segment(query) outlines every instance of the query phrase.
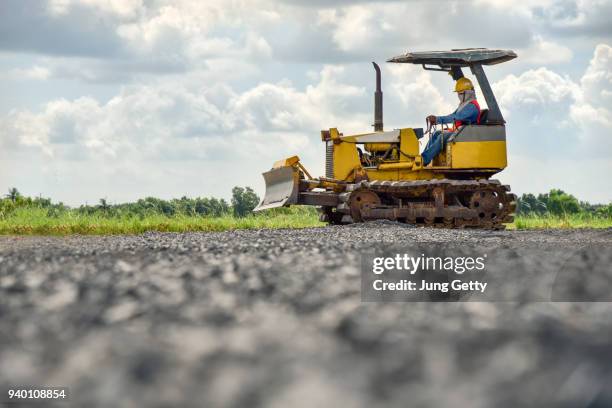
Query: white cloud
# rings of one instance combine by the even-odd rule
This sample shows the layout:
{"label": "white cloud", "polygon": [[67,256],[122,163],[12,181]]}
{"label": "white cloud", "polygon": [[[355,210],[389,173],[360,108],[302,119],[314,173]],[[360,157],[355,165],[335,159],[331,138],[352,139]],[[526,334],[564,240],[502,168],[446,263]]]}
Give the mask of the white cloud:
{"label": "white cloud", "polygon": [[587,97],[595,100],[599,103],[609,105],[612,101],[612,47],[607,44],[599,44],[595,49],[593,57],[585,74],[580,81]]}
{"label": "white cloud", "polygon": [[[57,144],[74,143],[82,147],[86,155],[105,155],[112,157],[148,152],[151,156],[163,159],[180,155],[170,152],[181,146],[204,140],[220,138],[230,141],[243,135],[256,133],[260,135],[251,148],[266,149],[268,135],[283,132],[295,134],[315,130],[323,123],[341,122],[347,126],[361,121],[350,112],[350,101],[365,94],[363,89],[338,81],[343,72],[343,67],[327,66],[320,71],[318,84],[308,86],[302,91],[295,88],[287,81],[260,84],[239,94],[227,86],[203,89],[194,77],[180,83],[161,82],[155,85],[127,87],[105,104],[86,97],[70,101],[62,99],[49,102],[41,113],[36,114],[26,111],[12,113],[3,122],[6,134],[14,134],[23,145],[37,145],[52,153]],[[188,157],[208,158],[209,149],[198,149],[186,152]],[[303,138],[297,137],[293,148],[304,147]],[[23,127],[21,122],[26,121],[34,126]]]}
{"label": "white cloud", "polygon": [[[476,46],[507,47],[526,47],[532,42],[533,32],[528,22],[531,17],[528,12],[489,4],[483,5],[476,1],[468,1],[460,3],[452,1],[440,1],[433,4],[429,2],[395,2],[391,1],[372,4],[351,4],[343,7],[327,8],[319,11],[317,15],[318,26],[329,31],[331,39],[339,52],[349,55],[371,55],[372,52],[381,53],[391,56],[403,51],[407,48],[416,49],[429,48],[424,44],[435,44],[435,48],[454,48]],[[504,21],[504,30],[499,30],[498,21]]]}
{"label": "white cloud", "polygon": [[[599,44],[583,77],[576,67],[598,41],[609,43],[608,1],[492,0],[421,2],[320,1],[224,0],[39,0],[48,7],[33,7],[19,0],[5,0],[13,13],[0,15],[0,50],[12,52],[15,64],[5,63],[0,80],[13,90],[18,108],[0,117],[0,156],[17,166],[36,160],[51,160],[39,169],[23,169],[23,175],[0,172],[2,179],[23,181],[27,172],[32,183],[60,173],[63,185],[72,185],[75,203],[84,183],[107,182],[112,193],[112,177],[141,182],[117,193],[127,199],[158,191],[155,182],[167,187],[170,194],[180,177],[184,187],[205,185],[216,190],[228,185],[206,175],[222,173],[235,184],[259,184],[259,172],[278,158],[298,152],[317,175],[323,159],[318,134],[319,128],[338,127],[347,134],[371,129],[373,75],[363,67],[366,61],[379,60],[405,51],[476,46],[517,49],[520,58],[487,72],[504,77],[493,85],[508,122],[511,167],[504,174],[519,174],[512,158],[538,158],[552,157],[575,155],[596,165],[610,150],[612,92],[609,45]],[[426,114],[450,113],[456,103],[448,76],[423,72],[420,67],[383,65],[386,127],[422,125]],[[561,180],[560,171],[550,171],[550,177]],[[58,185],[46,194],[57,196]]]}
{"label": "white cloud", "polygon": [[585,141],[597,144],[599,153],[612,154],[612,141],[610,137],[612,133],[612,47],[606,44],[599,44],[595,49],[594,55],[585,74],[580,81],[580,92],[575,102],[570,109],[572,119],[582,128],[582,134]]}
{"label": "white cloud", "polygon": [[612,28],[609,23],[609,17],[612,12],[612,3],[608,0],[578,0],[574,1],[560,1],[552,2],[546,6],[534,7],[532,11],[538,23],[542,24],[551,31],[565,35],[590,35],[602,38],[608,38],[612,32]]}
{"label": "white cloud", "polygon": [[[46,157],[48,173],[61,172],[65,184],[71,184],[74,171],[81,177],[86,173],[96,173],[98,177],[114,177],[116,173],[98,174],[99,166],[129,169],[134,180],[150,181],[147,175],[156,168],[165,167],[182,174],[196,162],[198,171],[189,178],[194,183],[202,183],[209,187],[215,183],[202,175],[214,175],[220,166],[225,167],[226,191],[213,191],[217,195],[226,195],[231,186],[244,183],[244,168],[255,169],[247,178],[252,185],[260,184],[258,173],[278,158],[299,153],[314,170],[322,166],[322,156],[317,154],[320,128],[342,125],[344,129],[363,129],[367,123],[365,115],[351,110],[351,101],[364,95],[364,89],[343,83],[343,67],[327,66],[318,74],[318,82],[299,90],[287,81],[260,84],[239,94],[226,85],[203,87],[196,78],[186,77],[182,82],[162,81],[155,84],[126,87],[117,95],[104,104],[86,96],[72,101],[61,99],[47,103],[42,112],[14,111],[0,120],[0,138],[3,160],[10,161],[28,152],[29,157]],[[157,188],[144,184],[137,190],[109,192],[108,197],[119,201],[138,198]],[[79,199],[67,192],[53,194],[66,202],[76,203]],[[45,177],[29,169],[33,177]],[[90,201],[97,197],[85,197]]]}
{"label": "white cloud", "polygon": [[17,68],[9,70],[8,75],[9,79],[15,79],[38,80],[47,80],[51,76],[51,72],[48,68],[40,66],[33,66],[29,68]]}
{"label": "white cloud", "polygon": [[143,4],[142,0],[49,0],[48,7],[52,15],[60,15],[65,14],[73,7],[82,5],[91,7],[101,11],[112,13],[122,17],[130,17],[136,15],[141,8]]}
{"label": "white cloud", "polygon": [[390,81],[391,85],[389,95],[398,99],[401,104],[401,110],[405,112],[404,116],[406,120],[417,121],[421,121],[430,114],[446,114],[452,112],[455,107],[450,104],[442,95],[439,90],[432,82],[431,74],[417,66],[402,64],[396,65],[389,65],[387,70],[391,75]]}
{"label": "white cloud", "polygon": [[67,77],[66,73],[74,72],[74,79],[90,82],[124,82],[144,73],[157,75],[204,70],[209,68],[208,64],[211,59],[234,59],[242,66],[250,64],[250,71],[273,55],[273,50],[267,39],[261,32],[268,24],[279,20],[280,16],[274,4],[266,0],[215,0],[203,2],[188,0],[154,0],[145,2],[138,0],[36,0],[45,3],[39,7],[30,7],[18,0],[6,0],[12,13],[0,14],[0,50],[34,53],[47,56],[52,76]]}
{"label": "white cloud", "polygon": [[352,6],[345,9],[340,13],[333,11],[324,12],[320,14],[319,24],[332,24],[334,28],[332,37],[340,50],[347,51],[351,51],[358,50],[366,44],[370,43],[373,38],[378,34],[376,24],[375,16],[371,9],[363,6]]}
{"label": "white cloud", "polygon": [[[21,10],[5,22],[12,42],[4,45],[0,36],[0,47],[21,48],[52,55],[86,55],[89,60],[83,61],[87,75],[76,75],[79,79],[91,82],[110,81],[125,82],[140,73],[155,74],[197,71],[206,67],[209,59],[233,59],[257,67],[262,60],[286,60],[330,63],[352,61],[366,57],[379,59],[397,54],[408,48],[420,48],[422,44],[435,44],[436,48],[467,46],[528,47],[533,41],[534,35],[528,24],[529,14],[522,11],[513,11],[498,4],[486,7],[469,1],[462,7],[448,0],[437,3],[435,7],[426,2],[349,2],[329,3],[315,12],[297,2],[280,3],[270,0],[211,0],[206,2],[190,0],[155,0],[144,2],[140,0],[48,0],[48,15],[32,14],[28,8],[17,3]],[[551,55],[557,60],[566,60],[568,51],[550,39],[534,44],[533,59],[542,54]],[[74,71],[75,64],[60,58],[55,63],[59,72]],[[38,29],[41,35],[30,35],[22,29],[38,21],[45,21]],[[495,22],[503,18],[506,24],[505,30],[499,30]],[[439,35],[439,27],[444,27],[444,35]]]}
{"label": "white cloud", "polygon": [[519,1],[511,0],[475,0],[479,7],[494,6],[510,13],[519,13],[529,18],[530,22],[538,27],[539,31],[562,36],[566,38],[572,36],[591,36],[605,38],[612,34],[612,27],[609,23],[609,16],[612,11],[612,3],[608,0],[523,0]]}
{"label": "white cloud", "polygon": [[523,62],[540,65],[545,65],[565,63],[571,61],[573,54],[572,49],[554,42],[545,40],[540,36],[538,35],[534,37],[533,43],[528,48],[517,51],[522,63]]}
{"label": "white cloud", "polygon": [[535,121],[546,123],[548,127],[557,128],[569,125],[577,126],[575,136],[580,138],[584,144],[598,144],[597,154],[612,153],[612,141],[607,135],[612,132],[612,46],[601,44],[596,47],[589,66],[579,82],[575,82],[571,78],[562,76],[546,68],[529,70],[518,76],[510,75],[493,85],[500,105],[508,118],[515,120],[526,120],[531,123]]}
{"label": "white cloud", "polygon": [[[146,85],[129,86],[105,103],[86,97],[71,100],[61,99],[49,102],[39,114],[24,110],[12,112],[0,121],[4,161],[35,150],[53,160],[46,167],[45,174],[62,174],[61,183],[75,183],[72,173],[95,173],[97,177],[116,177],[117,173],[128,172],[141,188],[105,194],[117,202],[157,191],[149,175],[156,172],[176,174],[211,188],[221,189],[224,185],[211,180],[195,181],[199,174],[215,174],[221,166],[229,184],[249,184],[260,186],[258,173],[279,158],[298,153],[314,174],[320,174],[323,160],[318,134],[319,128],[338,127],[347,134],[361,132],[369,128],[371,116],[371,97],[364,88],[350,83],[351,76],[343,66],[327,66],[311,74],[312,85],[297,87],[287,80],[261,83],[238,92],[226,83],[205,81],[198,75],[170,78]],[[510,75],[494,84],[498,100],[505,112],[509,127],[510,167],[502,173],[502,179],[517,182],[529,168],[527,158],[535,162],[546,156],[550,165],[548,176],[539,178],[540,183],[522,184],[538,188],[550,182],[550,187],[563,187],[569,191],[586,177],[586,170],[568,180],[558,169],[567,163],[558,149],[564,147],[576,154],[585,154],[596,143],[598,149],[589,162],[590,172],[603,171],[601,155],[610,145],[606,132],[591,135],[593,117],[609,120],[610,76],[610,46],[599,45],[581,81],[577,82],[545,68],[529,70],[519,75]],[[441,93],[430,74],[415,66],[384,65],[384,73],[386,117],[401,118],[400,126],[422,122],[422,118],[429,113],[448,113],[454,106],[447,88]],[[99,166],[110,166],[118,170],[99,174]],[[80,199],[66,195],[59,198],[74,203]],[[224,195],[228,192],[215,190],[209,194]],[[186,172],[197,169],[192,179]],[[245,177],[244,168],[254,169]]]}
{"label": "white cloud", "polygon": [[22,112],[12,111],[0,123],[0,144],[5,152],[13,152],[21,146],[40,148],[46,155],[53,155],[49,147],[49,134],[50,128],[46,121],[37,120],[37,115],[27,111]]}
{"label": "white cloud", "polygon": [[576,98],[580,90],[578,85],[573,82],[570,78],[562,76],[546,68],[537,68],[539,69],[529,70],[518,76],[512,74],[497,82],[493,85],[498,102],[507,115],[512,115],[512,110],[523,108],[528,109],[539,108],[543,110],[548,110],[551,104],[558,104],[565,106]]}
{"label": "white cloud", "polygon": [[520,186],[521,192],[544,191],[554,187],[560,187],[581,197],[600,202],[607,202],[612,199],[608,189],[601,189],[601,175],[610,173],[612,163],[609,158],[612,153],[612,63],[612,47],[601,43],[596,48],[589,66],[578,82],[544,68],[527,71],[518,76],[510,75],[493,85],[500,104],[508,122],[508,143],[510,151],[509,166],[502,174],[502,179]]}

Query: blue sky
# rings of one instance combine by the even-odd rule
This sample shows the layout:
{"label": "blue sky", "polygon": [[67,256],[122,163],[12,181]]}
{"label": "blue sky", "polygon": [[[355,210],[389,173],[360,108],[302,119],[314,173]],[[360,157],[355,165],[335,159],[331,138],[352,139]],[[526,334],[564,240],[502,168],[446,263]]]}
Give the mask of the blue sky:
{"label": "blue sky", "polygon": [[319,130],[336,126],[346,134],[371,130],[374,76],[370,60],[382,64],[386,128],[422,127],[427,114],[447,114],[457,105],[450,78],[442,73],[430,73],[414,66],[383,64],[384,59],[410,51],[474,47],[514,49],[519,58],[487,70],[507,122],[509,167],[497,176],[519,193],[561,188],[591,202],[611,202],[612,101],[612,1],[592,0],[397,1],[197,0],[3,0],[0,13],[0,192],[14,186],[25,194],[46,196],[73,205],[105,199],[117,203],[144,197],[216,196],[228,197],[234,185],[250,185],[263,194],[261,174],[278,159],[298,153],[312,174],[323,174],[323,150]]}

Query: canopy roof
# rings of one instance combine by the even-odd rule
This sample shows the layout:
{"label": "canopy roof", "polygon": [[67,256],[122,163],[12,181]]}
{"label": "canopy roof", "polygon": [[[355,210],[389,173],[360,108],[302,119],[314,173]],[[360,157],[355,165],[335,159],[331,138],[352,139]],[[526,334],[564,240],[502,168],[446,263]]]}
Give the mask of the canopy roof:
{"label": "canopy roof", "polygon": [[474,64],[491,65],[502,63],[518,57],[513,50],[492,50],[484,48],[468,48],[466,49],[453,49],[449,51],[436,51],[408,52],[405,54],[391,58],[386,62],[419,64],[432,65],[438,65],[444,67],[456,66],[461,67],[466,67]]}

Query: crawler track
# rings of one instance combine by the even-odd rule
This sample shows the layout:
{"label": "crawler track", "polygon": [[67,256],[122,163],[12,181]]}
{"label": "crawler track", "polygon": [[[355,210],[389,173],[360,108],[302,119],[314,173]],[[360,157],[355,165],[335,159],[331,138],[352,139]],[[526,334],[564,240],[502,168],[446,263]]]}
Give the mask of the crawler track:
{"label": "crawler track", "polygon": [[339,194],[339,204],[334,207],[322,207],[321,220],[333,224],[346,224],[377,219],[385,219],[424,226],[456,228],[504,229],[504,223],[513,222],[513,215],[516,208],[516,196],[509,192],[510,187],[502,184],[497,180],[459,180],[441,179],[439,180],[395,181],[364,181],[348,185],[345,193]]}

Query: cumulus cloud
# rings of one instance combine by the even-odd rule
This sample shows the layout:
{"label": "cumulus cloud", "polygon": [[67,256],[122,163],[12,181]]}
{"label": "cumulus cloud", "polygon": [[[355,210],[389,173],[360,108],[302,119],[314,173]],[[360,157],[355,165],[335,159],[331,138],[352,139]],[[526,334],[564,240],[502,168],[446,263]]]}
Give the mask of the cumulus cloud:
{"label": "cumulus cloud", "polygon": [[519,2],[512,0],[477,0],[477,3],[483,7],[494,5],[495,7],[515,13],[519,13],[527,17],[544,32],[553,35],[560,35],[565,37],[580,36],[594,36],[604,39],[609,38],[612,32],[608,17],[612,12],[612,3],[607,0],[523,0]]}
{"label": "cumulus cloud", "polygon": [[257,129],[263,132],[280,130],[284,131],[317,129],[323,123],[333,123],[339,120],[338,115],[342,111],[343,126],[348,129],[355,126],[353,122],[360,122],[359,119],[351,118],[350,107],[350,102],[356,98],[364,95],[364,89],[340,82],[338,78],[343,72],[343,68],[335,66],[325,66],[319,76],[319,82],[315,85],[307,86],[304,91],[299,91],[292,86],[290,82],[282,82],[278,84],[261,84],[237,97],[230,105],[231,111],[243,118],[247,127]]}
{"label": "cumulus cloud", "polygon": [[[328,36],[335,46],[335,51],[345,55],[372,56],[372,52],[387,57],[403,52],[406,48],[420,49],[422,44],[436,44],[436,48],[454,48],[476,46],[507,47],[527,47],[532,43],[534,34],[529,27],[529,15],[493,5],[483,6],[477,1],[468,1],[460,3],[449,1],[440,1],[433,4],[426,2],[385,2],[378,4],[352,4],[344,7],[323,9],[318,12],[317,23],[323,29],[328,30]],[[504,21],[504,30],[499,30],[499,21]]]}
{"label": "cumulus cloud", "polygon": [[[15,0],[8,0],[4,7],[12,13],[0,13],[0,50],[15,52],[30,52],[49,57],[52,76],[74,78],[86,81],[125,81],[140,73],[167,74],[207,69],[210,61],[216,59],[236,59],[240,65],[251,64],[250,72],[259,63],[272,55],[272,49],[265,38],[254,29],[279,17],[273,10],[259,10],[260,0],[247,2],[243,0],[198,2],[185,0],[177,1],[156,0],[151,2],[106,0],[35,0],[26,3]],[[82,66],[86,74],[78,74]]]}
{"label": "cumulus cloud", "polygon": [[[347,0],[306,2],[261,0],[124,0],[5,0],[2,7],[12,12],[0,14],[0,49],[6,57],[0,79],[5,86],[18,89],[20,109],[13,109],[7,101],[0,115],[1,165],[9,167],[0,180],[9,183],[41,181],[36,191],[55,196],[59,185],[74,186],[73,202],[86,183],[107,185],[112,194],[114,179],[133,180],[117,193],[123,200],[164,190],[155,183],[185,194],[195,185],[213,189],[210,194],[227,195],[227,183],[202,175],[221,174],[235,184],[260,185],[259,172],[281,157],[297,152],[317,175],[322,171],[323,156],[318,135],[319,128],[338,127],[347,134],[371,129],[373,73],[364,62],[380,61],[408,50],[439,49],[478,46],[516,49],[520,58],[487,71],[508,121],[510,155],[526,162],[543,156],[580,155],[601,167],[601,159],[612,151],[607,136],[610,132],[611,81],[609,28],[606,18],[611,2],[596,0],[557,1],[553,0],[483,0],[422,2]],[[383,65],[386,127],[423,126],[424,115],[449,113],[457,105],[447,75],[423,72],[419,66]],[[586,72],[576,68],[594,48],[599,41]],[[519,172],[513,165],[503,173],[513,177]],[[33,161],[43,163],[35,168],[24,164]],[[44,190],[56,182],[56,190]]]}
{"label": "cumulus cloud", "polygon": [[544,107],[549,108],[551,104],[558,104],[562,106],[567,106],[567,102],[575,100],[579,92],[579,86],[572,81],[569,77],[564,77],[546,68],[540,68],[533,70],[529,70],[519,75],[510,75],[494,84],[494,87],[497,97],[507,116],[512,116],[512,109],[531,109],[535,107]]}
{"label": "cumulus cloud", "polygon": [[340,13],[335,10],[322,10],[319,14],[319,18],[318,23],[323,26],[329,25],[332,26],[332,37],[339,50],[347,52],[358,51],[369,45],[377,39],[381,34],[380,29],[383,27],[377,15],[372,8],[357,6],[352,6],[343,10]]}
{"label": "cumulus cloud", "polygon": [[[258,170],[248,176],[250,184],[256,185],[260,182],[255,175],[266,168],[261,166],[287,155],[298,153],[315,168],[322,167],[322,156],[317,154],[320,128],[342,125],[345,129],[354,128],[363,129],[368,122],[364,113],[352,111],[351,100],[364,96],[364,89],[344,82],[342,67],[326,66],[317,74],[318,82],[300,89],[285,80],[277,83],[262,83],[240,93],[225,85],[204,88],[196,78],[188,77],[181,82],[163,81],[149,85],[128,86],[104,104],[88,96],[72,100],[60,99],[47,103],[40,113],[24,110],[13,111],[0,120],[0,139],[4,161],[27,153],[33,156],[42,155],[53,169],[70,163],[86,173],[104,165],[120,168],[142,167],[131,175],[140,180],[155,164],[178,162],[182,163],[199,162],[199,170],[189,178],[194,182],[204,172],[212,175],[220,165],[231,168],[224,174],[238,184],[244,175],[241,169],[250,167]],[[132,199],[142,194],[142,190],[120,193],[116,199]],[[227,194],[227,191],[214,191],[218,195]]]}
{"label": "cumulus cloud", "polygon": [[610,202],[611,198],[609,191],[600,187],[601,175],[612,172],[612,141],[610,137],[612,130],[611,114],[612,110],[612,68],[611,63],[612,47],[601,43],[596,48],[587,69],[578,81],[545,68],[529,70],[519,75],[509,75],[493,85],[507,120],[509,159],[509,166],[501,175],[502,181],[511,184],[518,193],[547,191],[551,188],[561,188],[583,198],[596,202]]}
{"label": "cumulus cloud", "polygon": [[544,26],[552,32],[567,36],[586,35],[592,35],[602,38],[609,38],[612,34],[612,27],[609,23],[609,17],[612,13],[612,3],[607,0],[563,0],[547,2],[549,4],[534,6],[532,9],[532,13],[536,21]]}
{"label": "cumulus cloud", "polygon": [[[364,89],[341,82],[343,67],[327,66],[318,74],[319,82],[300,91],[287,80],[276,83],[262,83],[239,94],[227,86],[205,88],[197,82],[197,78],[190,78],[183,82],[161,82],[156,85],[127,87],[103,105],[89,96],[70,101],[63,99],[49,102],[41,113],[35,114],[28,111],[13,111],[2,122],[5,134],[12,134],[24,145],[39,145],[51,153],[55,144],[68,143],[77,143],[92,154],[106,154],[112,157],[146,151],[154,146],[160,149],[149,152],[163,157],[168,148],[173,149],[175,141],[183,139],[195,140],[221,137],[230,139],[248,132],[257,132],[265,138],[268,134],[278,132],[303,132],[315,130],[323,123],[335,123],[341,119],[346,126],[364,121],[351,112],[350,101],[364,95]],[[17,125],[27,121],[37,126],[23,128]],[[206,151],[199,150],[200,158],[207,158]]]}
{"label": "cumulus cloud", "polygon": [[[525,29],[528,16],[498,7],[482,7],[471,0],[460,7],[450,0],[439,2],[433,8],[428,2],[381,2],[374,4],[359,2],[328,3],[318,10],[303,8],[300,2],[277,3],[271,0],[194,1],[90,0],[35,0],[26,4],[16,0],[8,0],[11,11],[0,16],[0,49],[35,52],[43,55],[82,56],[99,60],[102,72],[109,64],[109,56],[116,64],[116,71],[125,72],[127,67],[137,72],[161,71],[153,67],[159,65],[183,71],[202,68],[202,59],[224,56],[243,59],[268,57],[273,54],[282,59],[331,63],[357,59],[365,56],[381,58],[390,56],[420,44],[433,42],[443,47],[464,45],[526,46],[531,42],[532,33]],[[496,22],[503,18],[507,28],[499,31]],[[37,35],[30,33],[33,26]]]}
{"label": "cumulus cloud", "polygon": [[533,43],[527,48],[518,51],[522,62],[540,65],[545,65],[565,63],[571,60],[573,56],[571,49],[555,42],[544,40],[541,36],[537,35],[534,38]]}
{"label": "cumulus cloud", "polygon": [[400,103],[401,110],[405,112],[404,119],[418,123],[430,114],[446,114],[452,112],[455,107],[441,93],[432,81],[431,74],[417,66],[402,64],[388,66],[388,70],[390,74],[391,84],[389,96],[397,98]]}
{"label": "cumulus cloud", "polygon": [[[177,87],[162,86],[153,87],[140,86],[126,89],[105,104],[101,104],[92,98],[84,97],[71,101],[63,99],[49,102],[41,113],[36,114],[26,111],[12,112],[2,123],[2,133],[12,135],[24,146],[37,146],[54,158],[61,159],[63,144],[73,144],[79,147],[78,153],[80,158],[95,158],[104,159],[136,157],[149,157],[153,159],[167,158],[172,149],[180,149],[182,138],[198,138],[212,133],[220,136],[227,131],[226,127],[231,121],[225,121],[222,113],[204,97]],[[190,157],[207,158],[208,149],[185,150]],[[30,124],[26,127],[21,126],[26,121]]]}
{"label": "cumulus cloud", "polygon": [[543,151],[572,154],[578,153],[582,157],[600,157],[612,154],[612,140],[608,137],[612,132],[612,66],[611,62],[612,48],[604,43],[596,47],[588,68],[579,81],[574,81],[568,76],[563,76],[546,68],[540,68],[526,71],[520,75],[509,75],[493,85],[501,107],[509,123],[509,129],[514,129],[522,141],[520,154],[539,155]]}
{"label": "cumulus cloud", "polygon": [[610,155],[612,155],[612,141],[610,137],[612,133],[612,46],[601,44],[596,47],[594,55],[585,74],[580,81],[580,91],[575,102],[570,108],[570,117],[582,130],[580,134],[582,142],[593,148],[594,152],[588,155],[599,157],[605,157],[609,160]]}

